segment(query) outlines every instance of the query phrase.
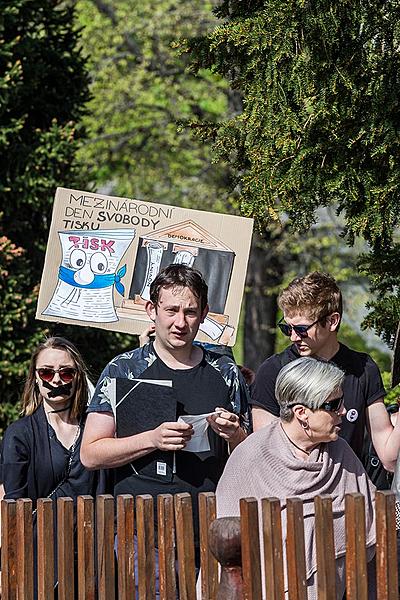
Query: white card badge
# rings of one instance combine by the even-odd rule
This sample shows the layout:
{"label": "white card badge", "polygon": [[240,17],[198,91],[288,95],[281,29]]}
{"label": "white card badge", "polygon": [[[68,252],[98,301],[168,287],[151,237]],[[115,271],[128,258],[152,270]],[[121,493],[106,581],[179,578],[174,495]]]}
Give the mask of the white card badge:
{"label": "white card badge", "polygon": [[157,461],[157,475],[167,476],[167,472],[166,467],[167,467],[166,463],[160,462]]}

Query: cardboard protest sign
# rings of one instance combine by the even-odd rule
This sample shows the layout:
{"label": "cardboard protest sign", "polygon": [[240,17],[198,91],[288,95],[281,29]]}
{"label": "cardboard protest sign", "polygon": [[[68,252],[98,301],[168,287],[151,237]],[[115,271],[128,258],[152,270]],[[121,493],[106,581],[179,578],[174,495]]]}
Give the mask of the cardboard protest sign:
{"label": "cardboard protest sign", "polygon": [[172,263],[187,264],[201,271],[209,287],[209,313],[199,332],[198,339],[204,342],[233,345],[235,341],[244,286],[253,225],[252,219],[152,203],[57,187],[36,316],[38,319],[103,328],[109,330],[141,334],[150,322],[144,307],[149,298],[150,284],[160,270]]}

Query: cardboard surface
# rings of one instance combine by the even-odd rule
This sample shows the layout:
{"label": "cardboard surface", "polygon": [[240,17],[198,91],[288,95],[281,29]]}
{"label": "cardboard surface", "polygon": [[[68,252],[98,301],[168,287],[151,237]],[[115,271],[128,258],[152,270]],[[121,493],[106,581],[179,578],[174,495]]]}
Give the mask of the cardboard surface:
{"label": "cardboard surface", "polygon": [[172,263],[185,263],[201,271],[209,287],[210,312],[199,332],[197,339],[204,342],[231,345],[235,342],[243,293],[253,225],[253,219],[152,203],[57,187],[36,316],[42,320],[97,327],[110,330],[140,334],[145,330],[149,322],[145,309],[151,283],[161,269]]}

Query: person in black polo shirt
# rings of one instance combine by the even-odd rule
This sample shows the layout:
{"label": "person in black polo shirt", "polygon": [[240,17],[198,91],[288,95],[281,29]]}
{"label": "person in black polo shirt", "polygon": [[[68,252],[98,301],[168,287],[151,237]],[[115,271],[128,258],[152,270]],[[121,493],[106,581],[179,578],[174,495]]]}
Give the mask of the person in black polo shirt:
{"label": "person in black polo shirt", "polygon": [[[97,469],[100,465],[116,469],[115,494],[129,493],[133,495],[188,492],[192,494],[194,512],[197,516],[197,494],[202,491],[214,491],[231,450],[246,438],[249,427],[247,387],[233,359],[204,349],[192,343],[208,311],[207,298],[207,286],[199,272],[185,265],[174,264],[161,271],[152,283],[146,309],[155,326],[155,339],[142,347],[118,356],[109,363],[101,375],[88,410],[88,414],[81,451],[81,459],[86,468]],[[201,452],[183,451],[193,434],[192,424],[177,422],[179,416],[207,414],[209,449]],[[115,387],[127,390],[116,403],[113,393]],[[166,423],[163,415],[170,415]]]}
{"label": "person in black polo shirt", "polygon": [[286,364],[300,356],[311,356],[332,362],[342,369],[346,375],[343,387],[346,415],[342,422],[341,435],[350,445],[358,457],[362,457],[364,429],[368,428],[374,446],[378,456],[387,470],[393,471],[400,448],[400,419],[393,428],[383,401],[385,392],[378,367],[368,354],[357,352],[338,342],[337,335],[342,315],[342,296],[335,279],[326,273],[314,272],[300,278],[295,278],[279,296],[279,305],[283,312],[283,317],[278,325],[282,332],[290,338],[292,344],[279,354],[275,354],[264,361],[258,370],[252,391],[251,398],[254,431],[259,429],[279,416],[279,408],[275,396],[275,383],[278,372]]}

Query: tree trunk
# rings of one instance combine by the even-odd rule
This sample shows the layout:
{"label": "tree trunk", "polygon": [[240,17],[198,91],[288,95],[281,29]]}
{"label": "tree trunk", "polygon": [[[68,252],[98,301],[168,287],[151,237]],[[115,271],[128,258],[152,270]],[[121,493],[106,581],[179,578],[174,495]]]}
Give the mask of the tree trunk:
{"label": "tree trunk", "polygon": [[262,237],[256,232],[254,233],[249,262],[246,283],[244,337],[244,364],[255,371],[265,359],[273,354],[275,350],[277,308],[277,295],[282,283],[285,270],[284,265],[285,261],[283,256],[278,252],[278,247],[282,234],[276,236],[276,231],[272,233],[267,229]]}

